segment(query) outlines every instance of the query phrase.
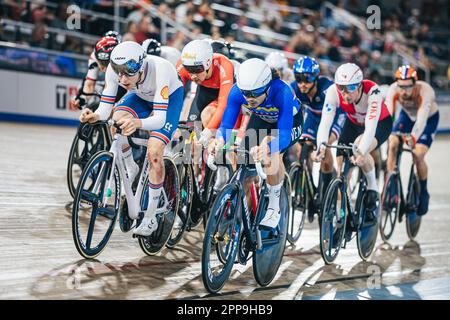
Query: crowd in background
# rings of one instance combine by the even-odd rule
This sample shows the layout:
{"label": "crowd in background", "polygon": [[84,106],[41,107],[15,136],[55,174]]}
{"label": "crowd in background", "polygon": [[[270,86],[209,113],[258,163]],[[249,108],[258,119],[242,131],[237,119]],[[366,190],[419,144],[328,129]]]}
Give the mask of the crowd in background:
{"label": "crowd in background", "polygon": [[[435,61],[450,61],[449,50],[450,44],[448,15],[449,3],[445,0],[432,1],[422,0],[420,8],[413,7],[413,1],[371,1],[370,4],[377,4],[381,9],[382,26],[380,30],[372,30],[370,40],[356,28],[335,20],[329,9],[324,8],[324,1],[294,0],[256,0],[214,1],[214,3],[240,10],[240,14],[232,14],[213,9],[213,1],[156,1],[141,1],[156,7],[159,12],[167,15],[177,22],[182,24],[195,34],[206,34],[215,39],[223,38],[231,42],[238,41],[316,57],[326,66],[326,61],[340,63],[350,61],[356,62],[365,72],[373,77],[380,76],[384,56],[391,54],[396,46],[414,57],[430,69],[432,73],[443,72]],[[66,11],[69,5],[75,3],[84,9],[114,15],[114,1],[101,0],[79,1],[47,1],[43,0],[23,1],[1,0],[0,17],[34,24],[31,36],[21,39],[19,35],[15,41],[26,43],[32,46],[71,52],[89,51],[78,38],[65,35],[49,35],[48,28],[68,29],[66,22],[70,14]],[[144,6],[121,0],[120,16],[126,18],[122,26],[123,39],[140,42],[149,37],[160,40],[161,20],[150,15]],[[102,19],[83,13],[81,17],[81,28],[86,34],[99,35],[113,28],[113,21]],[[330,2],[357,15],[367,17],[365,1],[347,0],[337,1]],[[181,49],[188,40],[182,32],[173,31],[170,35],[167,45],[171,45]],[[259,35],[249,32],[253,28],[270,32],[267,34]],[[269,37],[271,31],[283,35],[286,40]],[[298,10],[292,12],[286,8],[274,7],[273,4],[290,6]],[[5,37],[0,24],[0,40]]]}

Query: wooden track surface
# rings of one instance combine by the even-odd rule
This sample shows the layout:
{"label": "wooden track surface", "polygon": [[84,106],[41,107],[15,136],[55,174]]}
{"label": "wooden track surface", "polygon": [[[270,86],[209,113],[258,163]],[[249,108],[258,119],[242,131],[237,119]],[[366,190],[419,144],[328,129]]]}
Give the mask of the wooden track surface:
{"label": "wooden track surface", "polygon": [[[0,122],[0,269],[0,299],[224,299],[450,299],[450,187],[450,137],[442,136],[437,138],[428,157],[429,170],[430,210],[424,219],[416,242],[408,241],[404,222],[396,226],[396,232],[390,244],[383,244],[379,236],[376,250],[369,262],[362,262],[357,254],[356,239],[340,254],[334,265],[325,266],[321,258],[318,243],[319,232],[316,221],[312,224],[307,223],[296,246],[287,247],[279,272],[271,286],[259,288],[254,280],[251,263],[246,266],[237,265],[221,295],[209,296],[202,285],[200,261],[201,257],[202,226],[187,234],[182,242],[174,250],[164,249],[158,256],[149,257],[144,255],[135,239],[121,232],[117,224],[110,243],[97,260],[83,260],[74,247],[71,232],[71,213],[66,208],[71,198],[66,187],[66,168],[68,152],[75,132],[73,128]],[[405,169],[409,161],[404,161]]]}

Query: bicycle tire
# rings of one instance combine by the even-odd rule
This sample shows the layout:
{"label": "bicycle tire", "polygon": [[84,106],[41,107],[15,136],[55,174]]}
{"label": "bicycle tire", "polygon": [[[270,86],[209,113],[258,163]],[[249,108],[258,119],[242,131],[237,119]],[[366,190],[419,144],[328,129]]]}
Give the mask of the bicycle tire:
{"label": "bicycle tire", "polygon": [[381,198],[381,213],[379,227],[380,235],[383,241],[388,241],[393,234],[398,216],[400,212],[401,206],[401,194],[400,189],[401,187],[399,174],[393,173],[386,179]]}
{"label": "bicycle tire", "polygon": [[[306,218],[307,211],[305,209],[307,208],[307,204],[305,196],[307,192],[306,188],[299,188],[299,184],[301,185],[302,174],[303,172],[299,163],[293,163],[289,170],[289,177],[291,186],[290,205],[287,240],[290,244],[295,245],[301,234],[303,229]],[[298,215],[302,215],[300,221],[298,224],[297,228],[295,228],[295,222],[294,215],[297,211],[298,208]],[[299,210],[303,205],[303,212]]]}
{"label": "bicycle tire", "polygon": [[[101,161],[106,162],[104,169],[98,169],[98,174],[104,173],[105,180],[102,184],[100,194],[95,198],[103,199],[106,184],[106,180],[112,170],[113,154],[107,151],[100,151],[91,158],[86,165],[80,178],[75,195],[72,211],[72,235],[77,250],[83,258],[91,259],[95,258],[103,251],[107,244],[114,229],[120,205],[120,177],[117,167],[114,168],[114,196],[115,194],[114,204],[111,212],[106,209],[102,209],[96,208],[95,202],[91,201],[92,212],[89,221],[89,227],[87,233],[86,244],[82,238],[80,228],[80,202],[87,199],[85,198],[94,199],[94,193],[88,190],[84,190],[83,187],[89,177],[91,177],[92,172]],[[91,243],[98,215],[105,217],[110,220],[109,224],[104,235],[95,247],[91,248]],[[97,175],[94,179],[104,178]]]}

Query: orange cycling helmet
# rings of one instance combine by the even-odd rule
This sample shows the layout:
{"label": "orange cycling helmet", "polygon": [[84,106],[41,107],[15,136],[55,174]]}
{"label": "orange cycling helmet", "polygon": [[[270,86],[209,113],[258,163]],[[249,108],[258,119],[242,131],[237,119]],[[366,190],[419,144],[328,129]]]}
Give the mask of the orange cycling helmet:
{"label": "orange cycling helmet", "polygon": [[403,80],[412,79],[414,82],[418,80],[417,71],[412,67],[408,65],[404,65],[399,67],[395,74],[395,79],[398,80]]}

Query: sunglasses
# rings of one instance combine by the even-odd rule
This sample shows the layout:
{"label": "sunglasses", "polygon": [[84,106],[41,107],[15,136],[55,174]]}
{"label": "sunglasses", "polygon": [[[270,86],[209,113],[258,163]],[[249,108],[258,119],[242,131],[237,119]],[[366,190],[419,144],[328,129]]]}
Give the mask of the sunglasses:
{"label": "sunglasses", "polygon": [[354,92],[358,89],[360,84],[358,83],[356,84],[344,85],[340,85],[336,84],[337,87],[339,91],[344,92],[350,93]]}
{"label": "sunglasses", "polygon": [[197,65],[191,66],[183,65],[187,72],[191,74],[197,74],[201,73],[205,70],[203,65]]}
{"label": "sunglasses", "polygon": [[252,90],[240,90],[244,97],[251,98],[257,98],[266,93],[269,87],[269,85],[256,89]]}
{"label": "sunglasses", "polygon": [[111,61],[112,68],[119,77],[123,75],[130,77],[136,75],[139,71],[141,67],[139,63],[134,60],[129,60],[128,62],[122,65],[118,65],[114,63]]}
{"label": "sunglasses", "polygon": [[404,90],[411,90],[414,86],[414,84],[410,84],[412,85],[403,85],[405,86],[398,85],[398,88]]}
{"label": "sunglasses", "polygon": [[301,82],[311,83],[313,82],[318,78],[312,74],[306,73],[296,73],[295,75],[295,79],[297,83],[303,83]]}

